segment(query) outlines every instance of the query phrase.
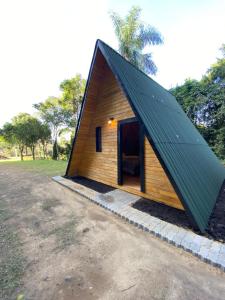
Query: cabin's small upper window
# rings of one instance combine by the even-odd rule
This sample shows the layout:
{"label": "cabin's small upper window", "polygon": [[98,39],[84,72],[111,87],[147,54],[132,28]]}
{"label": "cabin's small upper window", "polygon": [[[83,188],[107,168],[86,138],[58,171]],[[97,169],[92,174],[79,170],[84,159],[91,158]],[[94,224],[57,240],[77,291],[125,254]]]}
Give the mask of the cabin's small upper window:
{"label": "cabin's small upper window", "polygon": [[96,127],[96,152],[102,152],[102,138],[101,127]]}

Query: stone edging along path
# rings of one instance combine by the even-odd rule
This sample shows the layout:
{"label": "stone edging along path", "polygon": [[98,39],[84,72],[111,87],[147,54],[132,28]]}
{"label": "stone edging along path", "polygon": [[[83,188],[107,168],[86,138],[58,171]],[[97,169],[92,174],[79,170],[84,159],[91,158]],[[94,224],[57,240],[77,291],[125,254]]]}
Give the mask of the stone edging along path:
{"label": "stone edging along path", "polygon": [[189,230],[184,229],[172,224],[159,219],[148,214],[140,211],[130,205],[137,201],[140,197],[131,194],[118,189],[112,191],[104,194],[99,193],[82,185],[60,176],[54,176],[52,179],[67,188],[87,198],[93,202],[103,207],[145,231],[150,233],[169,243],[174,245],[187,251],[198,257],[202,260],[225,271],[225,244],[220,243],[198,235]]}

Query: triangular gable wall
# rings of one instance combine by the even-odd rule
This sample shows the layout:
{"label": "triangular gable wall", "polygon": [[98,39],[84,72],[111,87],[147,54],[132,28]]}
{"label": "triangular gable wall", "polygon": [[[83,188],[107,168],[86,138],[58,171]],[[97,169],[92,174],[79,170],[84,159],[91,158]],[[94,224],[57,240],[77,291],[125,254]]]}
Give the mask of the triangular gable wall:
{"label": "triangular gable wall", "polygon": [[[67,175],[72,176],[77,175],[86,177],[110,185],[114,186],[153,200],[165,203],[171,206],[183,209],[182,205],[168,178],[147,139],[145,139],[145,180],[146,192],[142,193],[136,190],[131,189],[126,186],[117,186],[117,121],[129,118],[134,117],[134,113],[127,99],[100,51],[96,49],[95,57],[93,62],[87,89],[86,94],[86,98],[80,121],[79,129],[76,134],[76,140],[74,144],[68,168]],[[100,153],[96,153],[95,148],[95,127],[102,126],[103,151]],[[108,118],[113,116],[116,120],[110,127],[107,123]]]}

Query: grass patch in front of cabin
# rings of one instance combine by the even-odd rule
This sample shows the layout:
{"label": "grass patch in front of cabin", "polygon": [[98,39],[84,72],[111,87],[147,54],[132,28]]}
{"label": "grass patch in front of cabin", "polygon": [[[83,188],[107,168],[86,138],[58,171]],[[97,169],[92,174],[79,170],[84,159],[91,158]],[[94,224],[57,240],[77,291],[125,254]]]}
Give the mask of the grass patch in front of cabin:
{"label": "grass patch in front of cabin", "polygon": [[66,171],[67,163],[67,161],[60,160],[54,161],[56,160],[49,160],[45,159],[47,160],[27,160],[23,161],[13,160],[4,160],[0,161],[0,164],[4,164],[6,166],[17,166],[24,169],[24,170],[37,173],[41,173],[48,176],[64,175]]}
{"label": "grass patch in front of cabin", "polygon": [[12,226],[5,223],[10,218],[11,214],[3,204],[4,203],[0,202],[0,299],[10,299],[10,297],[16,288],[20,286],[22,277],[24,272],[25,264],[25,260],[22,251],[20,242],[17,234]]}

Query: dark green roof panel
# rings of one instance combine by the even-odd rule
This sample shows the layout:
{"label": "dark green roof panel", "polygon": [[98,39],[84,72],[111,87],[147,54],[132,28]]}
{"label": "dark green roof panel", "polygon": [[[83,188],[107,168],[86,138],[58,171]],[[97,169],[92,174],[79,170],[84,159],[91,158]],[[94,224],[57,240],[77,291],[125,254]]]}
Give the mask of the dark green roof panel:
{"label": "dark green roof panel", "polygon": [[171,94],[158,84],[123,58],[111,48],[101,41],[98,41],[98,45],[106,60],[120,83],[130,102],[135,112],[144,125],[146,132],[171,178],[181,198],[182,203],[195,223],[201,231],[205,230],[210,216],[214,207],[217,197],[225,177],[225,169],[198,131],[186,115],[176,100]]}

